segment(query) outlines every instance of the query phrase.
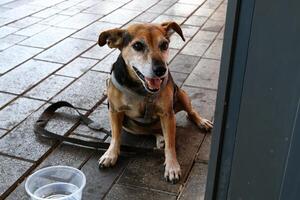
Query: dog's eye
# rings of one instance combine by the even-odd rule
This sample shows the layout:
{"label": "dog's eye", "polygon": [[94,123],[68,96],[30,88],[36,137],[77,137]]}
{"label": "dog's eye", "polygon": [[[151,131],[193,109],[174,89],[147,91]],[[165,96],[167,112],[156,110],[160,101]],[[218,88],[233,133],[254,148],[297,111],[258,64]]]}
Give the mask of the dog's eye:
{"label": "dog's eye", "polygon": [[139,42],[137,42],[133,44],[132,47],[137,51],[143,51],[145,47],[143,43]]}
{"label": "dog's eye", "polygon": [[169,43],[165,41],[166,42],[162,42],[160,46],[160,48],[162,51],[166,51],[169,47]]}

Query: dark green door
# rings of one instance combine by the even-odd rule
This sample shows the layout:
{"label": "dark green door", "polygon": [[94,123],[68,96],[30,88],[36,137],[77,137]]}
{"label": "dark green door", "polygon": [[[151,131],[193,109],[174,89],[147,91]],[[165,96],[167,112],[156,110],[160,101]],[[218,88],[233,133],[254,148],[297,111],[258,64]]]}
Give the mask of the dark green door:
{"label": "dark green door", "polygon": [[234,1],[229,1],[225,37],[220,77],[217,105],[215,127],[212,144],[212,152],[209,170],[206,199],[277,200],[300,200],[300,55],[300,1],[296,0]]}

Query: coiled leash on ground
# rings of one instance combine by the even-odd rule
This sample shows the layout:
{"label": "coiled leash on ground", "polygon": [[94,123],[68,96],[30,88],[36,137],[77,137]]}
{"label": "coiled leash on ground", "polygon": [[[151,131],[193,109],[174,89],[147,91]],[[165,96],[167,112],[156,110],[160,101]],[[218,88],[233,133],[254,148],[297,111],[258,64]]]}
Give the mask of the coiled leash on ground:
{"label": "coiled leash on ground", "polygon": [[[106,143],[102,141],[96,142],[83,140],[75,138],[71,138],[66,136],[57,134],[47,130],[45,128],[47,124],[54,115],[56,110],[62,107],[66,107],[74,109],[78,113],[80,122],[86,125],[90,128],[104,133],[109,136],[111,136],[110,132],[102,127],[97,123],[92,120],[86,116],[80,113],[78,109],[76,109],[73,105],[68,102],[64,101],[59,101],[54,103],[45,109],[45,110],[40,116],[36,122],[34,126],[34,131],[38,138],[70,143],[79,145],[87,147],[90,147],[98,149],[106,149],[109,147],[109,143]],[[162,153],[162,151],[158,149],[154,148],[149,148],[137,147],[125,145],[121,145],[120,151],[122,152],[139,154],[152,153]]]}

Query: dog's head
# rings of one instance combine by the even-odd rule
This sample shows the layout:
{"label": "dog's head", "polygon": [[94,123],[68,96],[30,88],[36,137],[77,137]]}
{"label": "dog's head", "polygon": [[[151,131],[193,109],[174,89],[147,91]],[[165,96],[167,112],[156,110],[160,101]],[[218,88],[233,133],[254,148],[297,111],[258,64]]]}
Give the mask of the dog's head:
{"label": "dog's head", "polygon": [[142,82],[146,90],[150,92],[155,92],[159,91],[163,81],[168,75],[167,61],[168,60],[170,36],[174,31],[180,35],[183,40],[185,40],[180,26],[174,22],[168,22],[160,24],[135,24],[130,26],[126,29],[113,29],[102,32],[99,37],[98,42],[99,46],[104,46],[106,44],[111,48],[117,48],[121,50],[122,56],[128,68],[129,74],[134,78]]}

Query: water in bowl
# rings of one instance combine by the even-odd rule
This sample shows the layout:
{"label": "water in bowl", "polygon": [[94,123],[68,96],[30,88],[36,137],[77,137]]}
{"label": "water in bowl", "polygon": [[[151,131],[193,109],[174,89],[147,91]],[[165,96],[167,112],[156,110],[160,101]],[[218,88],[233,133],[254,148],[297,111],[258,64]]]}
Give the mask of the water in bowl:
{"label": "water in bowl", "polygon": [[[53,183],[45,185],[42,187],[37,189],[34,193],[35,196],[46,199],[58,199],[69,196],[69,195],[74,193],[75,192],[79,189],[76,185],[70,183],[60,182],[55,182],[57,183]],[[76,200],[81,198],[76,198],[76,196],[72,196],[63,200]]]}

